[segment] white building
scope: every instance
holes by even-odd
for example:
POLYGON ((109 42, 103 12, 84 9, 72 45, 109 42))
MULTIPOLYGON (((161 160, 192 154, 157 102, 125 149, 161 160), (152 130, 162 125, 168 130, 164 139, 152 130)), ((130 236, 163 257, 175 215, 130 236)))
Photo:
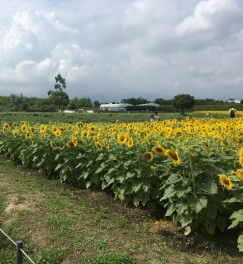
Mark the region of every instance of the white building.
POLYGON ((231 99, 229 100, 228 101, 228 102, 233 103, 240 103, 242 101, 239 99, 231 99))
POLYGON ((126 107, 129 106, 133 106, 130 104, 114 104, 110 103, 108 104, 101 104, 100 106, 100 110, 116 111, 126 111, 126 107))

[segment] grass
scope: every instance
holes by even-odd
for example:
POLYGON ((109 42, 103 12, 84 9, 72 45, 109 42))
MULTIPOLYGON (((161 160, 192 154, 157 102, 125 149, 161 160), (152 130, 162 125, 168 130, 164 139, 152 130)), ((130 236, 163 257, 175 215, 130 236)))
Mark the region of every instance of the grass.
MULTIPOLYGON (((33 170, 16 163, 10 162, 0 155, 0 226, 14 241, 23 240, 25 252, 31 257, 36 264, 57 264, 61 263, 70 264, 82 263, 99 264, 127 264, 188 263, 198 264, 209 263, 213 264, 218 263, 243 263, 243 255, 238 252, 234 243, 228 240, 226 245, 213 246, 209 247, 206 245, 214 245, 215 241, 207 236, 200 237, 196 243, 187 247, 188 241, 194 237, 187 238, 183 235, 180 228, 163 219, 163 227, 157 232, 150 232, 151 227, 157 218, 148 211, 126 206, 116 201, 106 193, 98 190, 84 190, 71 185, 62 184, 57 180, 47 178, 33 170), (200 247, 205 245, 205 248, 200 247)), ((0 231, 0 264, 15 263, 15 247, 0 231)), ((25 257, 23 263, 29 263, 25 257)))
MULTIPOLYGON (((80 121, 88 123, 103 122, 109 122, 113 123, 117 121, 122 122, 139 122, 150 121, 150 117, 153 112, 140 112, 136 113, 122 112, 113 113, 109 112, 101 112, 89 113, 85 112, 81 113, 63 113, 53 112, 49 113, 37 112, 0 112, 0 119, 2 123, 8 123, 26 121, 29 123, 41 123, 45 124, 49 122, 55 123, 61 120, 64 123, 75 123, 80 121)), ((170 119, 174 118, 181 119, 185 119, 178 113, 159 113, 161 120, 166 119, 170 119)), ((205 115, 202 116, 205 117, 205 115)))

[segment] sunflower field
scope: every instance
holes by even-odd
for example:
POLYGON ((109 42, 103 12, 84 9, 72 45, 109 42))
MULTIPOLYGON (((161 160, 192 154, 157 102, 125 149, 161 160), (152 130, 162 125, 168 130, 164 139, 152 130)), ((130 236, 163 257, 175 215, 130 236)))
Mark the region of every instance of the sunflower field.
POLYGON ((179 223, 185 230, 186 235, 195 230, 199 230, 210 235, 230 229, 239 230, 238 244, 239 250, 243 251, 243 177, 243 116, 232 119, 187 119, 180 121, 174 119, 157 122, 111 123, 82 123, 70 124, 64 123, 34 124, 23 122, 10 124, 6 123, 1 125, 0 138, 0 152, 13 159, 17 159, 26 164, 45 172, 49 175, 56 175, 62 181, 72 182, 86 187, 95 186, 113 192, 116 198, 127 204, 133 204, 137 206, 145 206, 151 209, 157 207, 164 211, 166 217, 171 217, 175 223, 179 223))

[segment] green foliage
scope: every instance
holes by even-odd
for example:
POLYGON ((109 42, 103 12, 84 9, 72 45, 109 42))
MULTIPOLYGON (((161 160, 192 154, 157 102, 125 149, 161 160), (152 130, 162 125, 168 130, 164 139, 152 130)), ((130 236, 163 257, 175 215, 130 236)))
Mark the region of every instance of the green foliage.
POLYGON ((194 97, 188 94, 180 94, 176 96, 175 96, 172 101, 173 106, 182 114, 184 114, 186 109, 187 110, 193 108, 194 104, 195 106, 195 101, 194 97))
POLYGON ((55 78, 56 82, 55 86, 54 87, 54 91, 49 89, 48 94, 50 102, 60 110, 62 110, 67 106, 69 102, 69 95, 62 90, 66 88, 66 83, 64 77, 63 79, 59 73, 55 78))
POLYGON ((133 98, 123 99, 122 98, 121 103, 125 103, 134 105, 145 104, 150 102, 146 99, 141 97, 137 98, 133 98))

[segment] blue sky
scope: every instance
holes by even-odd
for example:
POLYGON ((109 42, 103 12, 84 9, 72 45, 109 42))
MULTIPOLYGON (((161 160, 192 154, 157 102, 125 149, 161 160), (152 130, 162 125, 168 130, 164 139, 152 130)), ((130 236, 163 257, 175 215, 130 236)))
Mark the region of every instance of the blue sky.
POLYGON ((180 93, 188 93, 197 98, 210 98, 226 100, 230 98, 243 99, 243 51, 242 47, 243 39, 243 0, 237 0, 129 0, 14 0, 8 1, 0 0, 1 7, 0 14, 0 95, 21 94, 25 96, 47 97, 48 90, 53 89, 56 75, 60 73, 67 83, 67 92, 71 98, 89 97, 103 101, 116 101, 126 98, 142 96, 150 100, 160 98, 169 99, 180 93))

